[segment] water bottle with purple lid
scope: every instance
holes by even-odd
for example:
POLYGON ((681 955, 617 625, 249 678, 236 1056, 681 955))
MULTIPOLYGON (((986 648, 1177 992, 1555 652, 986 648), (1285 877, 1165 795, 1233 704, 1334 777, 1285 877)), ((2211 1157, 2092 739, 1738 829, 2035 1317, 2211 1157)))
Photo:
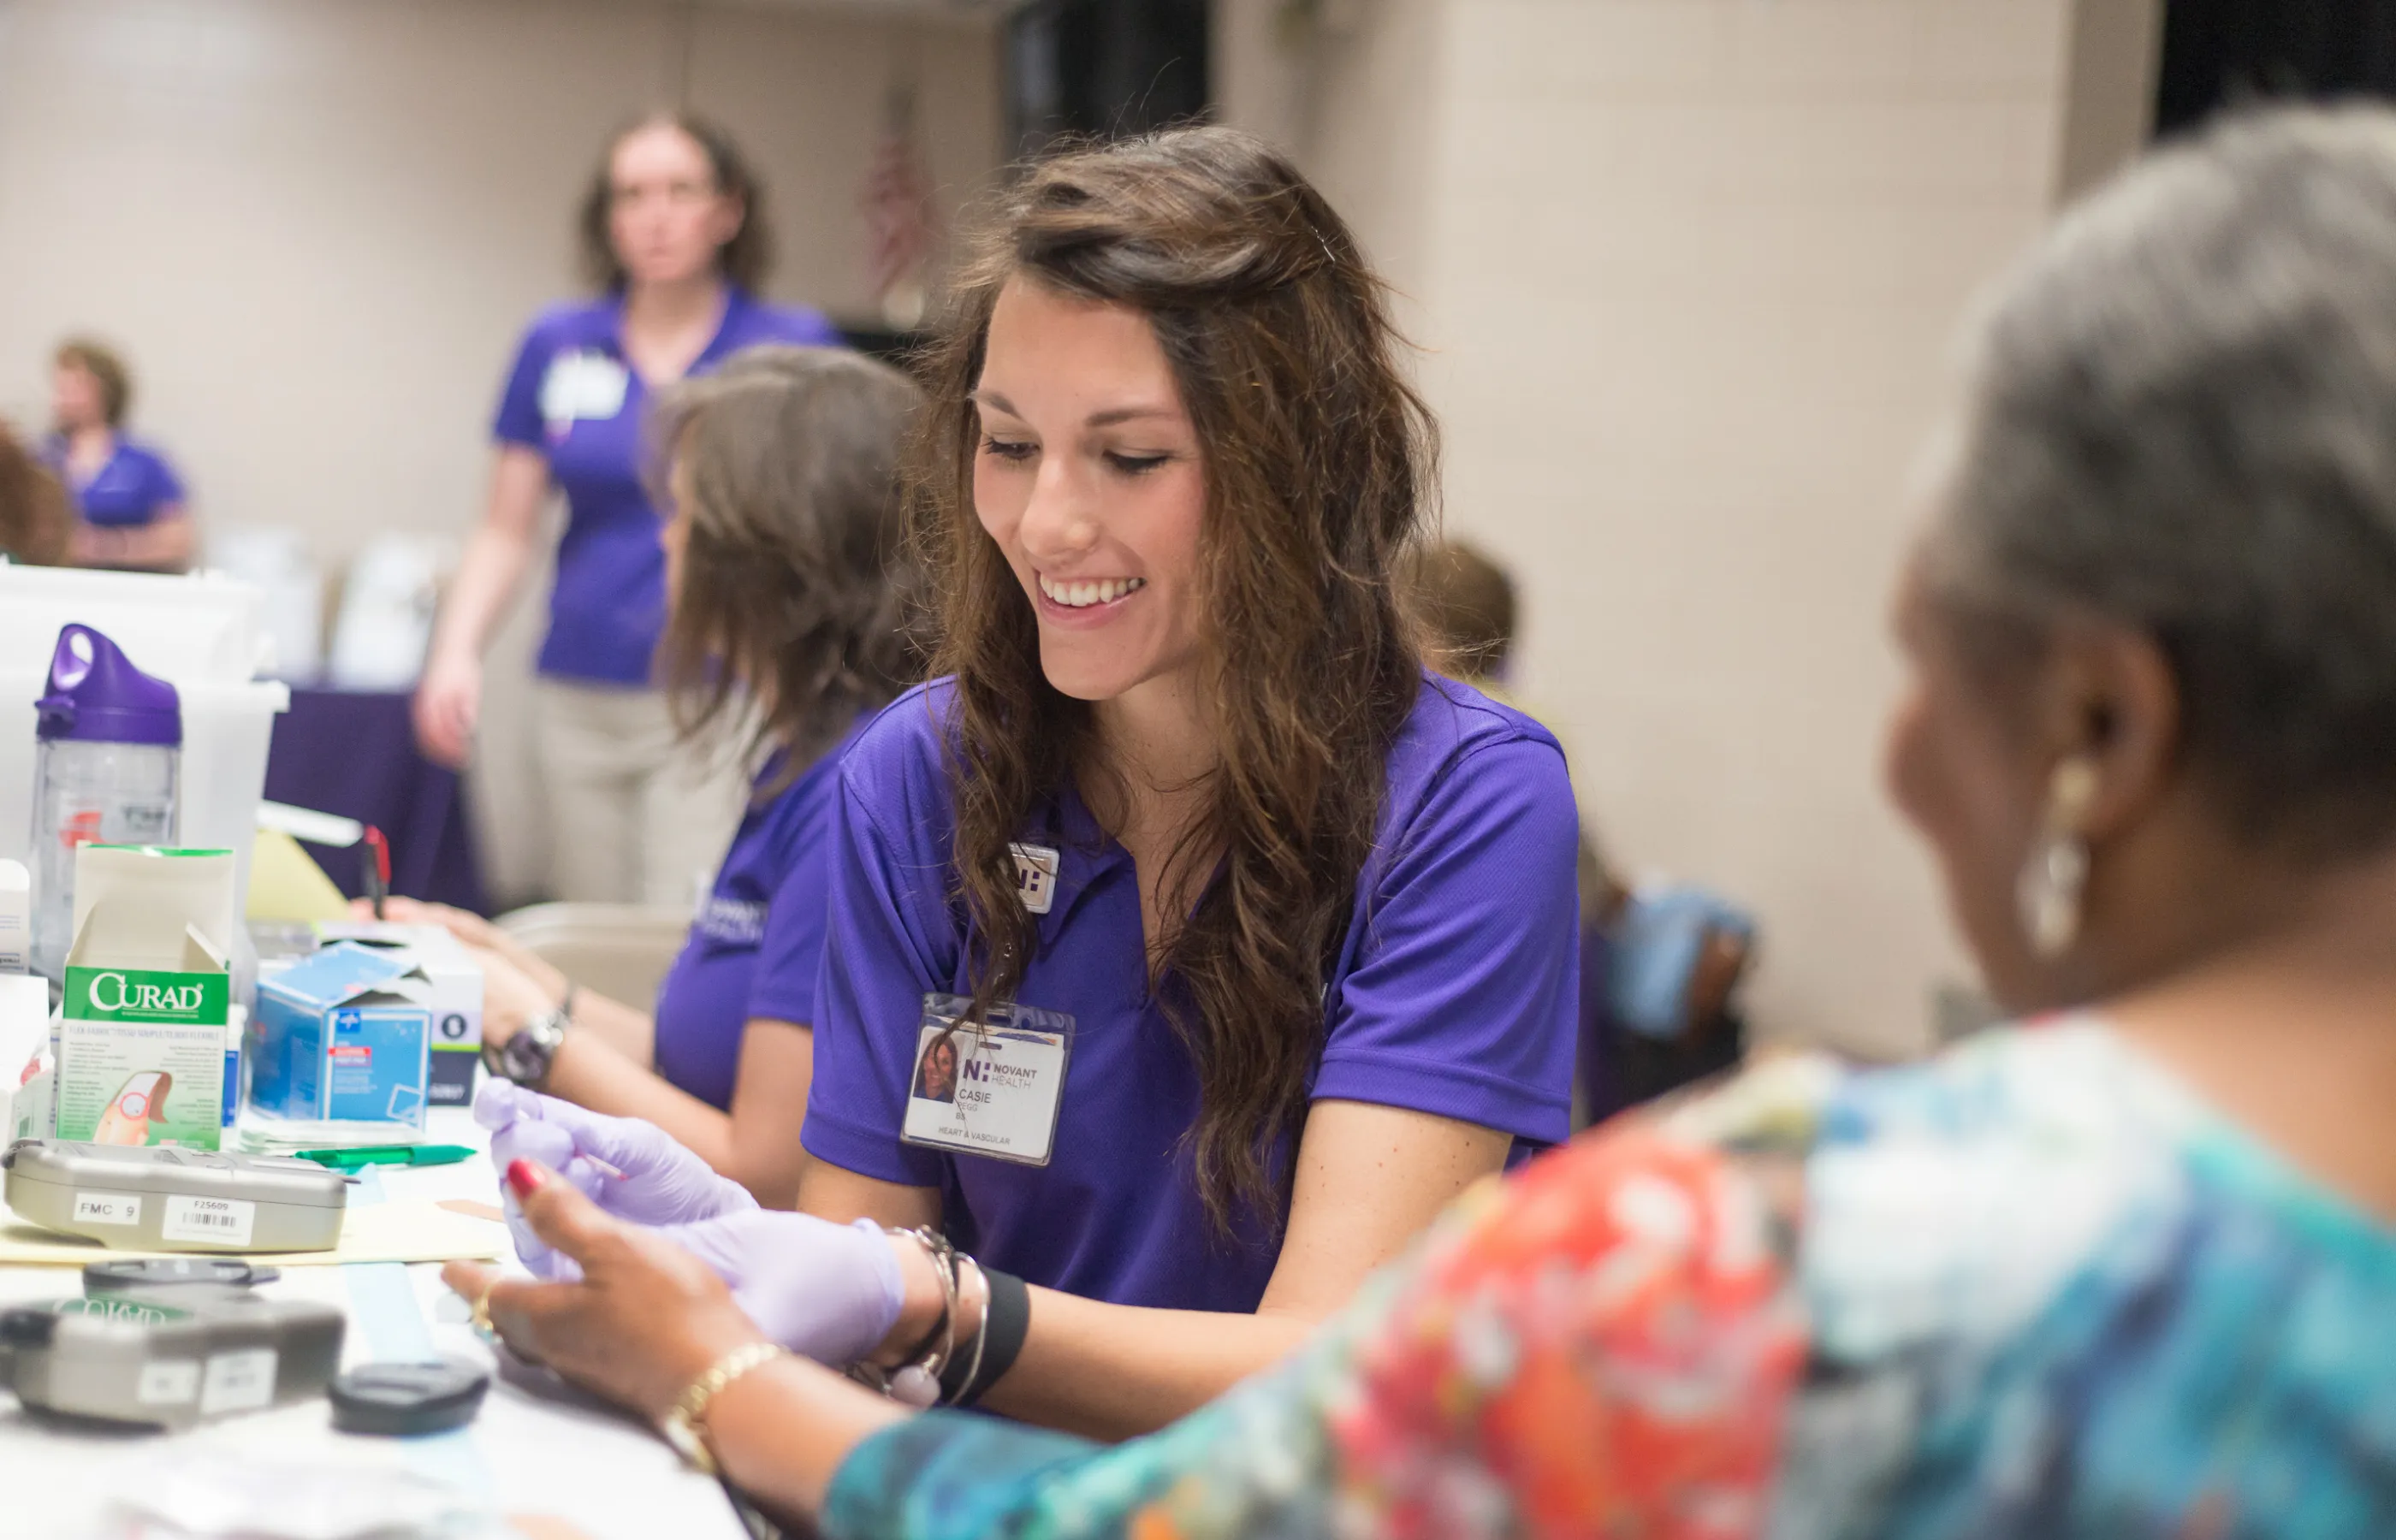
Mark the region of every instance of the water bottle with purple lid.
POLYGON ((54 981, 61 980, 71 942, 76 848, 85 843, 172 845, 176 839, 181 720, 179 697, 172 684, 144 673, 106 636, 87 625, 70 624, 61 629, 45 694, 38 701, 33 838, 36 859, 33 947, 33 970, 54 981))

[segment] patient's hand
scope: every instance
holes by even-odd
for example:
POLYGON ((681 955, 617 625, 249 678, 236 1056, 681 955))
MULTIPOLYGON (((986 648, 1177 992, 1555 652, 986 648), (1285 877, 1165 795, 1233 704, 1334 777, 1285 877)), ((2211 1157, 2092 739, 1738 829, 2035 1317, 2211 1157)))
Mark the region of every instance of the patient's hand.
POLYGON ((509 1197, 545 1248, 573 1263, 577 1282, 503 1280, 493 1268, 455 1261, 444 1268, 444 1282, 465 1298, 485 1304, 493 1327, 512 1348, 596 1392, 656 1419, 671 1408, 689 1385, 735 1348, 764 1339, 727 1287, 704 1262, 654 1231, 619 1222, 600 1210, 553 1172, 528 1161, 509 1167, 509 1197))

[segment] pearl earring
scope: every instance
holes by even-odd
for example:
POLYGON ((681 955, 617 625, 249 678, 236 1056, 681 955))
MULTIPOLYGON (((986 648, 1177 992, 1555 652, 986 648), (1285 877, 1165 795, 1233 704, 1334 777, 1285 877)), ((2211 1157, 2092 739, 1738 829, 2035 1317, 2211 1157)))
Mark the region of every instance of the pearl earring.
POLYGON ((2050 961, 2070 949, 2079 935, 2085 885, 2090 868, 2090 849, 2080 830, 2097 790, 2098 775, 2095 762, 2082 755, 2057 764, 2052 779, 2043 832, 2017 883, 2017 900, 2020 921, 2035 955, 2050 961))

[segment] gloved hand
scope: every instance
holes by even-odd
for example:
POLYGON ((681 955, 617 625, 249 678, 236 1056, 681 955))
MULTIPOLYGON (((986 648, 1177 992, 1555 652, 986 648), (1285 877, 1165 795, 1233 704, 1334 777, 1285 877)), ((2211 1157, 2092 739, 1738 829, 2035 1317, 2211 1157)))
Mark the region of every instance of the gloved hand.
MULTIPOLYGON (((493 1132, 491 1157, 502 1172, 516 1159, 528 1158, 555 1170, 611 1216, 646 1226, 685 1223, 755 1209, 756 1201, 744 1187, 716 1174, 706 1162, 646 1121, 611 1117, 495 1079, 486 1082, 473 1108, 476 1123, 493 1132)), ((552 1251, 522 1221, 513 1200, 502 1188, 503 1208, 521 1259, 537 1276, 569 1279, 579 1275, 570 1259, 552 1251)))
POLYGON ((799 1213, 754 1209, 685 1225, 660 1227, 656 1232, 699 1255, 731 1287, 736 1301, 762 1332, 792 1351, 836 1368, 860 1361, 877 1348, 897 1323, 903 1298, 903 1281, 891 1237, 869 1219, 844 1226, 799 1213))

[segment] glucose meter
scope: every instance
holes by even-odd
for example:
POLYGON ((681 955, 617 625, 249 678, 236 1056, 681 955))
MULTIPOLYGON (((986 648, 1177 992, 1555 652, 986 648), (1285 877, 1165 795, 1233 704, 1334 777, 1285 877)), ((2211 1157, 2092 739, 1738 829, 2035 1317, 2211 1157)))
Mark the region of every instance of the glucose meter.
POLYGON ((208 1418, 302 1400, 322 1393, 338 1367, 345 1322, 339 1309, 314 1301, 276 1298, 245 1288, 183 1287, 133 1290, 0 1309, 0 1380, 27 1406, 53 1414, 180 1428, 208 1418))
POLYGON ((28 1140, 12 1147, 5 1157, 7 1203, 20 1218, 43 1228, 87 1238, 117 1249, 156 1252, 275 1253, 328 1250, 339 1242, 347 1200, 347 1178, 313 1162, 287 1158, 155 1147, 134 1147, 53 1140, 28 1140))

